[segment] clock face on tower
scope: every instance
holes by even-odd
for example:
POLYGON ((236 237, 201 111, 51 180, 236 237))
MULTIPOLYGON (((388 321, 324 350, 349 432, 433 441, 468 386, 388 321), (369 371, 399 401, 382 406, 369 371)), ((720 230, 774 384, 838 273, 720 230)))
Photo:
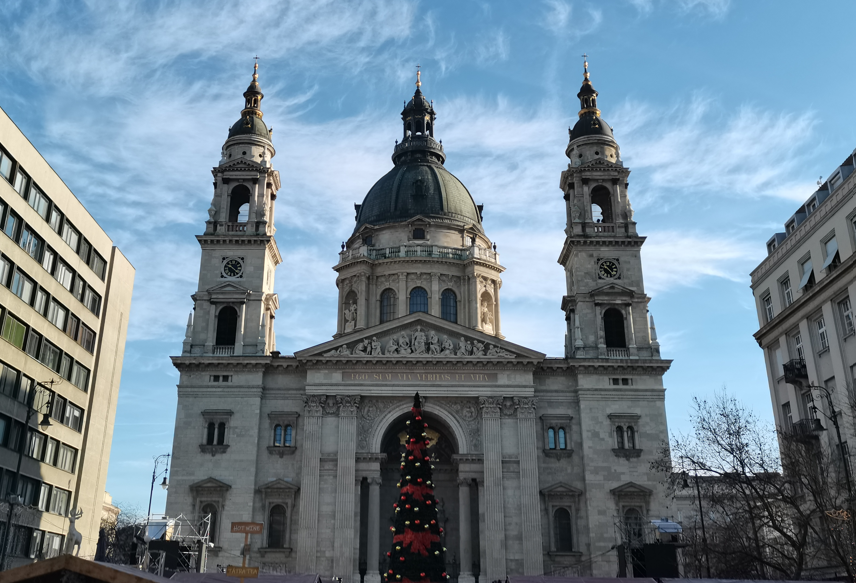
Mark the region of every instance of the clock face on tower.
POLYGON ((618 277, 619 273, 619 269, 618 260, 614 259, 604 259, 599 262, 598 269, 598 277, 604 279, 612 279, 618 277))
POLYGON ((243 269, 243 263, 242 258, 224 258, 222 266, 221 276, 224 278, 238 278, 242 277, 243 269))

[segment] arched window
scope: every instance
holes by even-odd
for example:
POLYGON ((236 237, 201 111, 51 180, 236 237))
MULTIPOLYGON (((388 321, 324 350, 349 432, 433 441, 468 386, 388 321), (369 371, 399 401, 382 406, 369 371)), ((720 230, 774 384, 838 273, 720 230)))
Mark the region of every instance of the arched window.
POLYGON ((548 429, 548 449, 552 449, 550 450, 556 449, 556 446, 555 431, 552 427, 548 429))
POLYGON ((611 348, 627 348, 625 333, 624 317, 621 311, 615 308, 609 308, 603 314, 604 336, 606 347, 611 348))
POLYGON ((200 529, 201 533, 204 533, 205 529, 205 518, 210 515, 209 536, 209 542, 216 544, 217 540, 217 524, 218 514, 217 507, 213 504, 209 503, 202 506, 201 512, 200 529))
POLYGON ((224 445, 225 441, 226 426, 225 422, 220 422, 217 426, 217 445, 224 445))
POLYGON ((626 444, 628 449, 636 449, 635 430, 631 425, 626 428, 626 444))
POLYGON ((433 136, 432 130, 430 121, 427 121, 426 124, 426 134, 433 136))
POLYGON ((639 546, 643 541, 643 524, 641 512, 634 508, 629 508, 624 512, 625 534, 626 543, 627 541, 632 546, 639 546))
POLYGON ((383 323, 395 319, 397 316, 397 297, 395 291, 388 288, 381 293, 381 300, 380 323, 383 323))
POLYGON ((248 216, 249 203, 251 194, 249 188, 244 185, 238 185, 231 191, 230 196, 228 222, 247 222, 248 216))
POLYGON ((284 445, 290 448, 293 444, 293 429, 291 425, 287 425, 285 429, 284 445))
POLYGON ((617 449, 625 449, 625 436, 623 427, 617 426, 615 429, 616 441, 616 445, 617 449))
POLYGON ((407 122, 406 126, 405 127, 405 138, 409 138, 411 135, 412 131, 412 127, 411 122, 407 122))
POLYGON ((412 238, 422 240, 426 238, 425 233, 425 229, 423 228, 415 228, 413 231, 412 238))
POLYGON ((274 441, 273 446, 283 446, 283 429, 281 425, 276 425, 274 429, 274 441))
POLYGON ((206 439, 206 445, 214 445, 215 441, 216 426, 214 422, 209 422, 207 426, 206 439))
POLYGON ((557 508, 554 512, 554 527, 555 549, 558 552, 573 552, 573 547, 571 521, 571 513, 565 508, 557 508))
POLYGON ((565 450, 566 448, 566 436, 564 427, 558 430, 558 449, 565 450))
POLYGON ((218 346, 234 346, 236 340, 237 324, 238 314, 236 308, 229 306, 222 307, 217 315, 217 325, 215 343, 218 346))
POLYGON ((452 289, 447 289, 442 292, 441 299, 441 315, 442 319, 455 323, 457 323, 457 298, 455 293, 452 289))
POLYGON ((284 548, 286 541, 286 511, 283 505, 278 504, 271 507, 269 514, 268 531, 268 548, 284 548))
POLYGON ((613 223, 613 218, 611 199, 611 195, 608 189, 602 185, 598 185, 591 191, 592 219, 594 222, 613 223))
POLYGON ((410 296, 410 313, 421 312, 428 312, 428 295, 426 289, 419 287, 411 289, 410 296))

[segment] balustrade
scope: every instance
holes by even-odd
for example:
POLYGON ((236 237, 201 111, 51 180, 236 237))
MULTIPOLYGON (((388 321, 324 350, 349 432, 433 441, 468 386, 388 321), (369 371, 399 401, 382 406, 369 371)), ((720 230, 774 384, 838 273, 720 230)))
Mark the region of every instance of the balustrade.
POLYGON ((607 358, 629 358, 629 352, 627 348, 607 348, 607 358))
POLYGON ((216 356, 229 356, 234 355, 235 349, 235 345, 220 345, 213 347, 213 354, 216 356))

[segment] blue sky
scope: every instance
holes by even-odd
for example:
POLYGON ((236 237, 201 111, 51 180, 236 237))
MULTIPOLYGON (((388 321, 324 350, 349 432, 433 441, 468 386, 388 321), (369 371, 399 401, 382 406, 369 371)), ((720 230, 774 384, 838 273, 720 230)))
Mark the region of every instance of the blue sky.
MULTIPOLYGON (((135 265, 137 276, 107 488, 118 502, 146 508, 153 456, 171 451, 178 376, 167 357, 179 353, 198 273, 199 248, 193 236, 202 232, 212 194, 210 168, 217 164, 227 128, 238 118, 255 54, 259 54, 264 117, 273 134, 283 186, 276 204, 277 240, 284 258, 275 278, 281 306, 276 322, 278 349, 287 354, 329 339, 335 328, 335 264, 340 243, 353 229, 354 205, 389 168, 402 102, 412 96, 415 64, 423 65, 423 89, 438 111, 436 131, 449 156, 446 165, 484 206, 484 227, 498 246, 505 268, 502 304, 503 331, 510 340, 556 356, 563 352, 563 272, 558 263, 565 217, 558 176, 566 166, 567 127, 576 121, 583 52, 587 51, 603 117, 614 127, 625 164, 632 168, 629 191, 640 233, 649 237, 643 249, 646 285, 665 357, 676 359, 666 378, 670 431, 687 430, 689 400, 726 386, 768 422, 772 417, 762 355, 752 336, 758 325, 747 275, 764 256, 764 243, 856 145, 852 29, 856 5, 844 0, 813 5, 786 0, 697 0, 527 1, 295 0, 288 2, 90 2, 3 2, 0 12, 0 103, 135 265)), ((161 510, 165 497, 158 488, 152 510, 161 510)))

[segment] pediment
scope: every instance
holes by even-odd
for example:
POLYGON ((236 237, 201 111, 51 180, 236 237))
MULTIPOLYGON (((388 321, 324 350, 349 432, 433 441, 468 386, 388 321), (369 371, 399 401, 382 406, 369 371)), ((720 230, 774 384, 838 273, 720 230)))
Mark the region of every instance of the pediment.
POLYGON ((249 290, 245 287, 238 284, 233 281, 227 281, 214 286, 205 290, 210 294, 236 294, 234 293, 243 294, 249 293, 249 290))
POLYGON ((625 169, 625 167, 616 163, 610 161, 602 158, 595 158, 591 160, 580 165, 578 168, 593 168, 616 169, 625 169))
POLYGON ((210 477, 194 483, 189 486, 190 490, 194 492, 203 491, 222 491, 231 489, 230 485, 223 482, 212 477, 210 477))
POLYGON ((319 358, 359 360, 365 359, 454 360, 540 361, 546 358, 544 354, 499 338, 421 312, 408 315, 373 327, 347 334, 325 343, 294 353, 298 359, 314 359, 319 358))
POLYGON ((299 490, 299 487, 292 483, 281 479, 275 479, 259 487, 258 490, 262 492, 279 492, 284 491, 295 492, 299 490))
POLYGON ((610 282, 594 289, 590 292, 592 295, 599 294, 633 295, 635 295, 635 291, 615 282, 610 282))
POLYGON ((256 172, 263 172, 267 170, 267 168, 261 164, 253 160, 245 158, 236 158, 225 163, 215 168, 218 171, 236 171, 248 170, 256 172))
POLYGON ((577 497, 583 494, 582 491, 564 482, 558 482, 541 490, 541 493, 549 498, 560 497, 577 497))
POLYGON ((631 481, 626 483, 611 490, 610 493, 614 495, 625 494, 637 494, 650 495, 653 491, 648 488, 631 481))

